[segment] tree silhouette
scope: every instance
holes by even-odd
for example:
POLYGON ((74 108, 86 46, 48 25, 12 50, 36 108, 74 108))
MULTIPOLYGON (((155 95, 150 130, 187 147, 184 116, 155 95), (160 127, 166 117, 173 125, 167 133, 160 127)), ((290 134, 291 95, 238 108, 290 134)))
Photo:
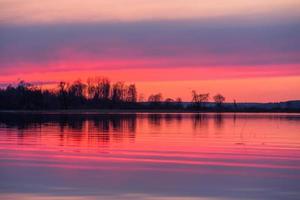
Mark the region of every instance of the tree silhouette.
POLYGON ((208 102, 209 98, 209 93, 202 93, 204 94, 198 93, 194 90, 192 92, 192 102, 193 102, 195 107, 200 108, 204 108, 206 103, 208 102))
POLYGON ((68 90, 66 82, 60 82, 58 85, 58 96, 61 106, 61 108, 66 109, 68 109, 69 105, 68 104, 67 95, 68 91, 66 90, 68 90))
POLYGON ((89 99, 94 99, 96 95, 95 96, 96 92, 95 79, 93 78, 88 78, 87 81, 87 94, 89 99))
POLYGON ((224 103, 225 99, 225 97, 224 96, 220 94, 216 94, 213 98, 218 108, 221 108, 223 103, 224 103))
POLYGON ((156 93, 158 94, 153 94, 149 96, 148 101, 149 102, 154 103, 158 103, 162 102, 162 94, 160 93, 156 93))
POLYGON ((224 106, 225 98, 222 94, 216 94, 213 98, 215 104, 209 104, 217 106, 207 106, 209 103, 209 93, 199 93, 194 90, 192 92, 192 103, 188 102, 183 103, 181 98, 173 99, 167 97, 163 103, 163 98, 161 93, 156 93, 149 96, 148 101, 144 102, 144 98, 141 94, 138 103, 137 100, 138 93, 135 84, 130 84, 128 85, 120 81, 112 83, 106 78, 100 77, 96 77, 87 79, 86 83, 79 80, 72 82, 74 83, 59 82, 55 89, 43 89, 30 83, 21 80, 17 85, 9 85, 5 88, 0 88, 0 110, 39 110, 62 109, 143 109, 147 110, 155 109, 176 110, 215 111, 222 108, 222 111, 247 112, 269 111, 298 112, 300 111, 300 109, 296 107, 290 107, 295 104, 290 103, 286 103, 284 108, 278 104, 274 104, 271 108, 259 106, 260 107, 244 107, 234 101, 233 105, 228 105, 224 106))
POLYGON ((88 97, 89 99, 93 99, 95 101, 108 101, 110 97, 111 84, 110 83, 109 79, 101 77, 97 77, 93 78, 88 78, 87 81, 87 89, 88 97))
POLYGON ((129 102, 133 103, 137 102, 137 92, 135 84, 130 84, 128 87, 127 92, 127 96, 126 101, 129 102))
POLYGON ((70 95, 75 97, 82 98, 85 96, 86 92, 86 88, 87 88, 86 84, 82 83, 81 80, 78 80, 76 81, 72 84, 69 86, 69 93, 70 95))
POLYGON ((105 78, 97 78, 96 81, 97 85, 96 86, 96 90, 98 95, 100 99, 104 100, 108 100, 110 97, 110 91, 111 87, 109 79, 105 78))
POLYGON ((124 82, 120 82, 120 81, 113 84, 112 91, 112 101, 116 103, 121 102, 125 100, 126 91, 124 82))

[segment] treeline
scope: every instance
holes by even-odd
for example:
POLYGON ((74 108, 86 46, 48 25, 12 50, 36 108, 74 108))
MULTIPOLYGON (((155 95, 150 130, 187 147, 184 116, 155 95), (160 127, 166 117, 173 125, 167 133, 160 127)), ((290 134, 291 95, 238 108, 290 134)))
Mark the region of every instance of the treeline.
MULTIPOLYGON (((72 82, 74 83, 61 82, 53 89, 43 89, 40 87, 24 81, 20 81, 16 86, 9 85, 5 88, 0 89, 0 110, 33 110, 76 109, 172 109, 179 110, 177 109, 205 110, 209 109, 206 105, 209 99, 209 94, 201 94, 194 91, 192 93, 192 104, 186 106, 179 97, 175 99, 168 98, 163 99, 162 93, 153 94, 145 99, 141 94, 138 99, 138 93, 135 84, 126 84, 120 81, 113 83, 107 78, 98 77, 94 78, 88 78, 86 82, 83 82, 79 80, 72 82)), ((221 109, 226 98, 219 94, 213 97, 215 104, 215 109, 221 109)))
POLYGON ((67 109, 74 109, 97 108, 113 108, 134 107, 137 101, 137 92, 135 84, 126 85, 124 82, 117 82, 112 84, 107 78, 89 78, 86 83, 79 80, 72 83, 60 82, 55 89, 42 89, 42 88, 26 82, 22 81, 16 86, 9 85, 4 89, 0 89, 0 109, 67 109))
POLYGON ((106 78, 100 77, 95 78, 88 78, 86 82, 78 80, 71 83, 63 82, 58 83, 56 88, 46 89, 24 81, 20 81, 16 86, 10 85, 4 88, 0 88, 0 110, 63 110, 86 109, 117 109, 144 110, 148 111, 153 110, 162 110, 180 112, 206 111, 209 112, 213 111, 230 112, 300 112, 300 102, 294 101, 283 103, 274 103, 256 104, 248 105, 244 103, 225 103, 225 97, 219 93, 211 97, 209 93, 201 93, 194 90, 191 94, 191 102, 182 102, 182 99, 179 97, 175 99, 169 98, 164 98, 161 93, 152 94, 146 97, 140 94, 139 95, 135 84, 127 84, 121 81, 113 82, 106 78))

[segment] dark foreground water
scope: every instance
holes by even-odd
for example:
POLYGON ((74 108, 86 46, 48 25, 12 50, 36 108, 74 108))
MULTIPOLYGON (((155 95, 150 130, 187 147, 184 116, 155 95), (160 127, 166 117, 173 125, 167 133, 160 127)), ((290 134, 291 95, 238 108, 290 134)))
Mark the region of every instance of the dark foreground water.
POLYGON ((300 199, 300 115, 289 114, 117 114, 106 115, 102 114, 60 115, 54 113, 32 114, 8 114, 0 113, 0 199, 31 199, 36 200, 77 199, 127 199, 156 200, 185 199, 189 200, 204 199, 300 199))

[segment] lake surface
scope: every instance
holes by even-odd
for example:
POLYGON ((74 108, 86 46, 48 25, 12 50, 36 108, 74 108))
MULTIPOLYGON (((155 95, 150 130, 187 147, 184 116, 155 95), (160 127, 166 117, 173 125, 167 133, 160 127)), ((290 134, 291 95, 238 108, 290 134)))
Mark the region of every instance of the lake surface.
POLYGON ((189 200, 204 199, 300 199, 300 115, 294 114, 114 114, 97 114, 93 113, 77 114, 68 114, 46 113, 34 114, 0 113, 0 199, 34 199, 54 199, 97 199, 156 200, 185 199, 189 200))

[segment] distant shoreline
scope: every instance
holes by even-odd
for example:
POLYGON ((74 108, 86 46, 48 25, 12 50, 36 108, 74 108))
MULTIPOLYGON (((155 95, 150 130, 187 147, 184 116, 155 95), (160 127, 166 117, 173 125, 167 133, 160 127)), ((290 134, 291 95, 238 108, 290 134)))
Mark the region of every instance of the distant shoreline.
POLYGON ((201 105, 191 102, 181 102, 179 106, 178 103, 174 102, 140 102, 125 104, 127 103, 112 105, 109 106, 114 106, 116 107, 106 108, 104 104, 103 107, 93 108, 93 106, 89 107, 84 107, 76 106, 65 109, 47 108, 43 108, 39 109, 33 108, 6 109, 5 106, 0 109, 0 113, 44 113, 67 114, 104 114, 147 113, 300 113, 300 103, 299 99, 294 101, 290 101, 274 103, 222 103, 219 107, 216 103, 210 102, 206 102, 201 105))
POLYGON ((68 110, 0 110, 0 113, 8 113, 29 114, 136 114, 151 113, 156 114, 154 113, 162 114, 166 113, 167 114, 177 114, 175 113, 182 114, 190 114, 188 113, 195 114, 211 114, 216 114, 221 113, 219 114, 225 113, 223 114, 230 113, 258 113, 256 114, 262 113, 277 114, 275 113, 282 114, 300 114, 300 111, 207 111, 185 110, 172 110, 150 109, 152 110, 146 109, 140 109, 142 110, 136 109, 72 109, 68 110))
POLYGON ((60 82, 56 90, 44 90, 24 81, 20 81, 17 86, 8 86, 4 89, 0 89, 0 110, 8 112, 46 112, 69 113, 148 113, 226 113, 230 112, 237 113, 300 113, 300 100, 291 100, 283 102, 256 103, 254 102, 245 103, 233 101, 234 102, 226 102, 226 98, 220 94, 210 97, 209 93, 200 93, 194 90, 192 92, 192 100, 189 102, 185 102, 179 97, 175 99, 169 98, 163 98, 161 93, 151 94, 146 101, 144 98, 138 100, 137 91, 135 84, 131 84, 127 85, 123 82, 118 82, 112 83, 106 78, 94 79, 90 79, 85 83, 78 80, 71 84, 64 82, 60 82))

